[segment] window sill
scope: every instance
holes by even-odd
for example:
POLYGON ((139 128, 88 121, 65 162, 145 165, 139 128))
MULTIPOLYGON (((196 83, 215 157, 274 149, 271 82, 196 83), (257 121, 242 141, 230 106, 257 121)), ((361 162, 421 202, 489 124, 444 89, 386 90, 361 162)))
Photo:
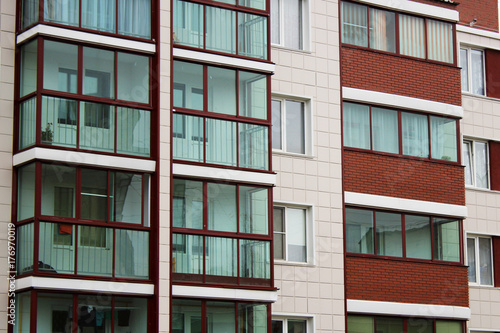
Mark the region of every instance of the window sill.
POLYGON ((496 190, 493 190, 489 188, 484 188, 476 187, 473 185, 465 185, 465 189, 468 190, 476 191, 481 192, 493 193, 500 194, 500 191, 496 190))
POLYGON ((314 155, 306 154, 294 153, 278 150, 274 150, 273 148, 272 152, 273 156, 275 155, 279 155, 284 156, 301 158, 308 159, 314 159, 315 157, 314 155))
POLYGON ((497 103, 500 99, 486 96, 487 95, 482 95, 476 94, 469 92, 465 91, 461 91, 462 95, 464 96, 481 99, 493 101, 497 101, 497 103))
POLYGON ((305 49, 297 49, 284 46, 276 44, 271 44, 271 48, 277 50, 290 51, 298 53, 307 54, 312 54, 312 51, 305 49))
POLYGON ((488 289, 495 290, 500 289, 500 287, 497 287, 493 285, 485 285, 474 283, 469 282, 469 287, 472 288, 488 289))
POLYGON ((275 258, 274 263, 275 265, 288 266, 293 266, 310 267, 314 267, 316 266, 312 263, 308 262, 295 262, 282 260, 276 259, 275 258))

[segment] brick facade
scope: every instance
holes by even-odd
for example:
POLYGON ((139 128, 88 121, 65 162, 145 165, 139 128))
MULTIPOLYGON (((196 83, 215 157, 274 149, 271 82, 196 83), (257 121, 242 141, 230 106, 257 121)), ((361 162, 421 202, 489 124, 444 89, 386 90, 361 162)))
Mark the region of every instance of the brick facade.
POLYGON ((402 260, 394 260, 382 258, 371 258, 347 256, 345 265, 346 275, 346 299, 380 301, 425 304, 433 304, 468 307, 468 282, 467 267, 463 266, 433 263, 413 262, 402 260))
POLYGON ((498 33, 498 5, 497 0, 461 0, 456 8, 459 12, 459 23, 465 25, 469 26, 471 22, 475 19, 478 21, 474 24, 474 28, 497 31, 498 33))

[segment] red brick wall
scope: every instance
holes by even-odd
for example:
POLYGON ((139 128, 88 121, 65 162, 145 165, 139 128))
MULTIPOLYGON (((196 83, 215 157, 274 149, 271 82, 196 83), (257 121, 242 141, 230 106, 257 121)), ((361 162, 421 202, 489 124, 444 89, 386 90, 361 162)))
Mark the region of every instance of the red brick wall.
POLYGON ((489 143, 489 147, 490 179, 490 188, 493 190, 500 191, 500 142, 490 141, 489 143))
POLYGON ((452 66, 439 64, 373 51, 343 46, 341 52, 342 86, 376 91, 419 98, 457 105, 461 105, 461 88, 460 69, 452 66))
POLYGON ((344 150, 344 190, 348 191, 395 197, 460 205, 465 205, 464 171, 462 166, 400 157, 377 154, 370 152, 344 150))
POLYGON ((377 258, 351 257, 347 256, 345 264, 346 276, 346 298, 351 299, 410 303, 433 304, 468 307, 468 280, 467 267, 432 263, 413 262, 400 260, 393 260, 377 258))
POLYGON ((497 0, 458 0, 459 4, 456 9, 459 11, 459 23, 469 26, 470 22, 472 22, 475 17, 478 22, 473 26, 476 28, 498 31, 498 17, 497 0))
POLYGON ((485 61, 486 83, 486 93, 488 97, 500 98, 500 66, 497 65, 500 63, 500 51, 489 49, 485 49, 485 61))

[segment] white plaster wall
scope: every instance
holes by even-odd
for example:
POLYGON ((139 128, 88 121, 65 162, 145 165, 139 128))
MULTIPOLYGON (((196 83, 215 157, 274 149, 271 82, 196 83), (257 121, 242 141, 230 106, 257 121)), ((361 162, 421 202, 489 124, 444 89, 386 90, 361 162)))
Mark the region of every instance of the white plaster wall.
POLYGON ((310 31, 309 35, 310 47, 305 51, 290 50, 283 48, 273 47, 271 60, 276 63, 276 73, 272 78, 272 93, 309 98, 312 115, 312 152, 306 156, 295 155, 277 152, 273 153, 272 167, 277 173, 277 186, 274 190, 274 201, 302 203, 313 205, 314 250, 314 265, 299 265, 275 263, 275 284, 278 289, 278 300, 272 307, 272 312, 281 314, 314 315, 315 332, 345 332, 344 307, 343 241, 342 212, 340 90, 339 62, 338 1, 333 1, 308 0, 310 11, 310 31))
POLYGON ((14 79, 14 58, 15 38, 14 34, 15 26, 15 1, 9 0, 0 0, 0 282, 0 304, 4 304, 0 308, 0 332, 7 332, 7 315, 6 311, 8 286, 6 278, 8 269, 7 264, 7 224, 11 221, 12 181, 12 157, 13 111, 14 79))

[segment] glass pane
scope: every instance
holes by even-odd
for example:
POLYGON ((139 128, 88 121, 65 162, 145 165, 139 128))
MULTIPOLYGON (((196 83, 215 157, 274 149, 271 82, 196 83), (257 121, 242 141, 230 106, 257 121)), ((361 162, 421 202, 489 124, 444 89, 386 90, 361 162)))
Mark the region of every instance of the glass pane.
POLYGON ((43 85, 44 89, 54 90, 73 93, 77 93, 78 47, 79 46, 70 44, 50 41, 46 40, 44 43, 44 52, 43 85))
POLYGON ((16 270, 19 275, 31 272, 33 271, 34 255, 34 223, 29 223, 17 227, 16 232, 16 270))
POLYGON ((374 319, 373 317, 365 316, 358 316, 348 315, 347 318, 347 333, 373 333, 375 332, 374 325, 374 319))
POLYGON ((22 0, 21 5, 20 11, 21 29, 24 29, 38 21, 39 15, 38 16, 39 10, 39 0, 22 0))
POLYGON ((179 179, 174 179, 173 181, 172 224, 173 227, 184 228, 203 229, 203 182, 179 179))
POLYGON ((268 139, 268 127, 264 126, 240 123, 239 126, 239 147, 240 159, 239 161, 240 167, 267 170, 268 168, 269 153, 268 146, 269 148, 268 139))
POLYGON ((453 34, 453 25, 449 23, 444 22, 435 20, 428 19, 426 20, 427 26, 427 30, 426 32, 427 36, 428 58, 432 60, 440 61, 450 63, 454 63, 453 34))
POLYGON ((428 120, 426 115, 402 112, 401 114, 402 120, 402 134, 403 154, 406 155, 429 158, 429 147, 428 120))
POLYGON ((115 115, 115 110, 114 106, 104 104, 87 102, 80 102, 80 118, 79 147, 82 148, 92 150, 113 152, 114 148, 115 115))
POLYGON ((269 190, 266 188, 253 187, 239 186, 239 232, 259 234, 268 234, 268 214, 269 216, 268 207, 269 204, 268 199, 268 194, 269 190))
POLYGON ((114 332, 148 332, 148 300, 144 298, 132 297, 115 297, 114 308, 115 313, 114 320, 114 332))
POLYGON ((400 333, 404 331, 403 328, 404 325, 403 318, 376 317, 376 323, 377 333, 400 333))
POLYGON ((488 158, 488 148, 487 143, 483 142, 474 142, 474 150, 475 174, 476 186, 482 188, 489 188, 489 181, 488 158))
POLYGON ((231 333, 235 332, 236 326, 236 313, 235 304, 231 302, 213 302, 207 301, 206 309, 207 323, 207 332, 219 333, 231 333))
POLYGON ((116 229, 115 258, 115 277, 147 279, 149 276, 149 233, 141 231, 118 229, 116 229))
POLYGON ((291 1, 287 1, 285 5, 282 6, 283 16, 283 22, 284 30, 281 34, 282 40, 283 45, 288 48, 295 49, 303 49, 303 26, 302 7, 303 5, 302 0, 293 0, 291 1))
POLYGON ((239 71, 239 115, 249 117, 260 119, 267 119, 267 76, 265 75, 242 71, 239 71))
POLYGON ((399 134, 398 115, 397 111, 389 110, 380 108, 372 107, 372 134, 373 150, 397 154, 399 151, 399 134))
POLYGON ((201 236, 177 234, 173 234, 173 246, 172 244, 173 258, 172 270, 174 273, 203 274, 203 240, 201 236))
POLYGON ((23 149, 27 147, 31 146, 35 144, 36 132, 36 97, 20 102, 19 111, 19 149, 23 149))
POLYGON ((265 10, 266 8, 266 1, 262 0, 239 0, 238 3, 240 5, 257 9, 265 10))
POLYGON ((303 262, 307 262, 308 258, 307 251, 307 231, 306 226, 307 218, 305 209, 287 207, 285 211, 286 217, 287 249, 288 254, 287 259, 290 261, 303 262))
POLYGON ((256 304, 238 303, 238 311, 239 333, 267 333, 267 305, 263 304, 256 304))
POLYGON ((237 232, 237 217, 236 186, 232 185, 227 185, 215 183, 209 183, 207 192, 208 228, 210 230, 233 232, 237 232))
POLYGON ((17 220, 20 221, 34 216, 35 194, 35 163, 32 163, 17 169, 18 184, 17 187, 17 220))
POLYGON ((151 112, 147 110, 142 110, 133 108, 117 107, 116 124, 117 122, 116 134, 117 138, 116 147, 118 153, 150 157, 150 139, 151 117, 151 112))
MULTIPOLYGON (((267 18, 265 17, 251 14, 239 13, 238 16, 238 38, 239 48, 238 53, 245 56, 263 59, 267 59, 267 18)), ((294 26, 290 27, 294 29, 294 26)))
POLYGON ((37 87, 37 39, 22 46, 20 50, 20 98, 30 93, 35 91, 37 87))
MULTIPOLYGON (((83 49, 83 94, 92 96, 108 98, 114 98, 114 52, 105 50, 85 47, 83 49)), ((103 0, 102 4, 111 0, 103 0)), ((87 0, 90 1, 98 1, 96 0, 87 0)))
POLYGON ((15 313, 15 323, 12 332, 15 333, 29 333, 30 325, 31 303, 31 292, 26 292, 24 293, 17 293, 15 296, 15 306, 16 304, 15 313))
POLYGON ((204 146, 203 141, 204 136, 203 121, 202 117, 191 116, 178 114, 173 114, 173 159, 179 159, 199 162, 203 162, 203 154, 204 146))
POLYGON ((467 185, 473 185, 472 160, 472 142, 468 141, 464 141, 462 146, 463 154, 463 163, 465 167, 464 169, 465 183, 467 185))
POLYGON ((78 245, 77 272, 80 274, 91 275, 108 276, 112 276, 113 257, 113 229, 89 226, 79 226, 78 229, 79 240, 78 245))
POLYGON ((175 107, 179 107, 199 110, 203 110, 203 66, 179 61, 174 61, 174 85, 173 89, 174 99, 173 103, 175 107))
POLYGON ((467 256, 468 272, 468 276, 469 282, 477 282, 476 269, 476 251, 475 238, 467 238, 467 256))
POLYGON ((227 53, 236 54, 236 15, 234 11, 213 7, 206 6, 206 48, 212 50, 227 53))
POLYGON ((79 16, 79 0, 60 0, 56 1, 48 0, 44 0, 44 19, 45 21, 63 24, 65 25, 78 26, 79 16))
POLYGON ((461 333, 463 330, 462 326, 462 322, 456 321, 455 321, 436 320, 435 324, 436 326, 435 333, 461 333))
POLYGON ((236 115, 236 71, 232 70, 213 67, 208 67, 208 111, 231 115, 236 115))
POLYGON ((286 101, 286 117, 285 121, 286 125, 286 151, 288 152, 304 154, 305 152, 305 116, 304 103, 295 101, 286 101))
POLYGON ((345 147, 350 147, 366 149, 370 149, 370 110, 369 106, 343 102, 343 138, 345 147))
POLYGON ((203 48, 203 29, 204 25, 203 20, 203 6, 198 4, 177 0, 173 0, 173 24, 172 28, 173 32, 173 43, 190 46, 198 48, 203 48))
MULTIPOLYGON (((98 332, 98 328, 103 333, 105 327, 109 327, 112 323, 112 297, 108 295, 104 295, 78 295, 78 306, 77 310, 78 316, 78 327, 84 332, 98 332)), ((115 321, 117 316, 115 312, 115 321)))
POLYGON ((274 253, 274 259, 285 259, 285 226, 284 213, 285 209, 280 207, 274 207, 273 210, 273 229, 274 233, 273 237, 274 245, 273 243, 274 253))
POLYGON ((151 0, 123 0, 118 2, 118 33, 120 34, 143 38, 151 39, 151 0))
POLYGON ((403 255, 402 248, 402 231, 401 214, 377 212, 375 213, 376 221, 376 234, 377 254, 380 255, 401 257, 403 255))
POLYGON ((280 101, 272 100, 272 149, 282 149, 282 112, 281 108, 282 102, 280 101))
POLYGON ((237 160, 236 122, 213 119, 206 119, 206 162, 209 163, 236 166, 237 160))
POLYGON ((395 17, 395 13, 393 12, 371 8, 369 9, 370 19, 370 48, 391 52, 396 52, 396 36, 395 17))
POLYGON ((410 258, 427 259, 432 259, 431 250, 431 234, 430 219, 429 217, 410 215, 405 215, 405 224, 406 246, 406 257, 410 258))
POLYGON ((281 320, 272 320, 272 325, 271 332, 274 333, 283 333, 283 321, 281 320))
POLYGON ((56 223, 48 223, 40 222, 39 233, 39 272, 74 274, 75 245, 75 228, 73 225, 56 223))
POLYGON ((108 218, 108 172, 106 171, 90 169, 81 169, 81 219, 101 220, 106 221, 108 218))
POLYGON ((116 0, 81 0, 82 16, 82 27, 95 30, 111 32, 115 32, 116 28, 115 14, 116 6, 116 0))
POLYGON ((281 44, 281 37, 280 39, 281 31, 281 14, 280 16, 281 11, 280 0, 272 0, 270 1, 271 5, 271 43, 276 44, 281 44))
POLYGON ((453 119, 431 116, 431 147, 432 157, 443 160, 457 162, 457 121, 453 119))
POLYGON ((253 240, 240 240, 240 276, 251 278, 270 279, 271 272, 270 255, 270 242, 253 240))
POLYGON ((131 101, 141 103, 149 103, 149 96, 150 92, 149 83, 149 57, 125 53, 118 52, 117 61, 117 98, 121 100, 131 101))
POLYGON ((209 275, 228 276, 237 277, 237 239, 214 237, 206 237, 206 274, 209 275))
POLYGON ((76 148, 77 130, 77 125, 78 105, 77 101, 53 97, 42 96, 42 106, 41 121, 42 125, 41 132, 41 144, 50 144, 55 146, 72 147, 76 148))
POLYGON ((172 333, 202 333, 202 302, 195 300, 177 299, 172 300, 172 333))
POLYGON ((460 260, 460 248, 459 225, 459 221, 451 219, 439 218, 433 218, 433 237, 434 259, 439 260, 459 262, 460 260))
POLYGON ((410 333, 434 333, 434 321, 433 319, 429 319, 414 317, 412 317, 407 320, 407 332, 410 333))
POLYGON ((479 238, 479 251, 480 283, 483 285, 492 285, 492 255, 491 238, 479 238))
POLYGON ((286 322, 288 322, 288 333, 307 333, 306 322, 305 320, 292 320, 290 319, 286 322))
POLYGON ((36 317, 37 323, 37 331, 42 332, 72 332, 73 312, 73 295, 69 295, 50 293, 39 293, 37 296, 37 312, 36 317))
POLYGON ((42 184, 41 207, 42 215, 58 216, 63 217, 75 217, 75 206, 76 172, 76 168, 72 167, 61 166, 54 164, 42 164, 42 184))
POLYGON ((484 71, 484 62, 483 51, 477 50, 471 50, 470 53, 471 71, 470 69, 471 81, 471 93, 481 95, 485 95, 484 71))
POLYGON ((112 191, 110 201, 110 219, 113 221, 140 224, 142 223, 142 195, 143 179, 142 175, 127 173, 117 172, 111 174, 111 189, 112 191))
POLYGON ((373 212, 368 210, 362 210, 358 209, 346 208, 345 212, 346 216, 346 252, 374 254, 373 227, 373 212))
POLYGON ((461 87, 462 91, 469 91, 469 79, 468 58, 468 50, 466 49, 460 49, 460 57, 461 77, 461 87))
POLYGON ((413 16, 399 14, 399 34, 400 52, 401 54, 420 58, 425 58, 426 49, 425 48, 425 34, 424 19, 413 16))
POLYGON ((341 2, 342 38, 342 42, 345 43, 360 46, 368 47, 368 34, 367 11, 367 6, 361 5, 345 2, 341 2))

